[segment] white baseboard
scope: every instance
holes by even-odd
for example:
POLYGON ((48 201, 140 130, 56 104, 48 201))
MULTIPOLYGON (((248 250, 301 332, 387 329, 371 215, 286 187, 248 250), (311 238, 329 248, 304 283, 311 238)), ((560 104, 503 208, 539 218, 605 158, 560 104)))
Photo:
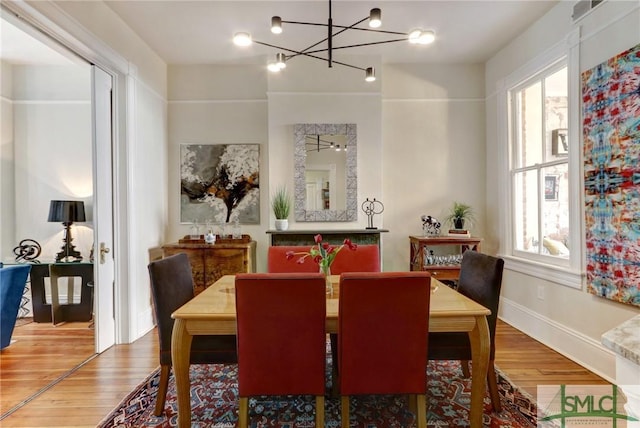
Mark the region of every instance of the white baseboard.
POLYGON ((599 342, 581 333, 531 310, 528 308, 506 298, 500 298, 499 318, 521 331, 608 381, 615 384, 615 354, 606 348, 599 342))

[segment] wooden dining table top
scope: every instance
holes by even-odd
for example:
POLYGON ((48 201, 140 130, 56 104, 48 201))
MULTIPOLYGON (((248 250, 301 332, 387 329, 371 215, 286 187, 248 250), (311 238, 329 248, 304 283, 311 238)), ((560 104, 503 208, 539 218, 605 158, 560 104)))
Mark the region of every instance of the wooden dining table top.
MULTIPOLYGON (((227 322, 236 320, 235 293, 235 275, 225 275, 193 299, 171 314, 174 319, 227 322)), ((445 285, 432 277, 431 281, 430 326, 430 331, 468 331, 469 325, 452 328, 452 323, 455 318, 460 318, 459 322, 463 323, 476 316, 485 316, 491 314, 488 309, 445 285), (447 324, 442 329, 437 327, 442 323, 447 324)), ((327 313, 328 329, 332 333, 333 321, 337 322, 339 306, 339 275, 332 275, 332 280, 334 287, 333 293, 327 295, 326 309, 327 313)), ((228 331, 229 334, 235 334, 235 331, 228 331)))

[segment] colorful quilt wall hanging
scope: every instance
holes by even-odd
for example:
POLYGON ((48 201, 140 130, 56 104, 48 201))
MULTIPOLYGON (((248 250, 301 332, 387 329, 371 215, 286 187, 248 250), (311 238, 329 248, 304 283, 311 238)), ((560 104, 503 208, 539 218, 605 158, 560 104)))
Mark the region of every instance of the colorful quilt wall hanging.
POLYGON ((640 307, 640 44, 613 57, 582 74, 583 123, 586 233, 586 271, 588 292, 615 301, 640 307))

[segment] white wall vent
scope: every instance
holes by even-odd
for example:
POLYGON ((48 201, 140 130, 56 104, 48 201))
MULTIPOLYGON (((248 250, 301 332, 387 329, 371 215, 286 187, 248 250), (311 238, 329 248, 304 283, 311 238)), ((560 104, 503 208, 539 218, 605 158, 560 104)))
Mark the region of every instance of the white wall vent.
POLYGON ((605 0, 579 0, 574 6, 573 11, 572 18, 574 22, 575 22, 581 18, 587 13, 605 0))

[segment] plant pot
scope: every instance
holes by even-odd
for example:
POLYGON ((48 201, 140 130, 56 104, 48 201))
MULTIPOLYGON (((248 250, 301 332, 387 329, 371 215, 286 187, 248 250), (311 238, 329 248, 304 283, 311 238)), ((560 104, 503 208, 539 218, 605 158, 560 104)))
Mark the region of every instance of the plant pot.
POLYGON ((276 219, 275 222, 275 226, 276 230, 280 231, 284 231, 288 230, 288 219, 276 219))
POLYGON ((455 218, 454 221, 454 228, 457 229, 464 229, 465 220, 461 218, 455 218))

